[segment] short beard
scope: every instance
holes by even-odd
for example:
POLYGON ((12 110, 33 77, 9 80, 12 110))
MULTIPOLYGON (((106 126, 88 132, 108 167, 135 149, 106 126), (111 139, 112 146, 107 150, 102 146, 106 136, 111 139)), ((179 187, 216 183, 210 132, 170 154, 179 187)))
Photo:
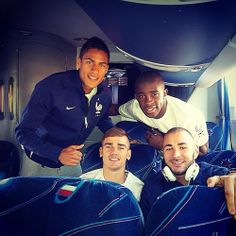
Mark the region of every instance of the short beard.
POLYGON ((195 161, 195 158, 193 153, 193 158, 191 162, 190 162, 188 166, 184 171, 180 172, 175 172, 172 170, 171 170, 174 175, 176 176, 180 176, 185 175, 188 169, 195 161))

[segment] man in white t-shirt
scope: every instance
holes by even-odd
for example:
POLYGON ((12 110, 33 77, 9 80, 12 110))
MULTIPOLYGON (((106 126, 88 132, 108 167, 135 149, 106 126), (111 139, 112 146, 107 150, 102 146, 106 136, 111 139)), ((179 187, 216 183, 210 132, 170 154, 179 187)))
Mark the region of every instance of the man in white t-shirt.
POLYGON ((201 111, 195 108, 189 104, 177 98, 167 95, 167 88, 166 90, 163 79, 156 71, 151 71, 147 72, 144 72, 141 76, 137 78, 135 85, 135 99, 129 101, 119 107, 119 113, 123 116, 144 123, 150 127, 161 131, 155 133, 148 131, 146 135, 147 141, 153 146, 159 149, 161 149, 163 141, 163 133, 166 133, 170 129, 174 127, 182 127, 188 130, 192 135, 196 143, 199 147, 200 154, 205 154, 208 150, 208 133, 205 119, 201 111))
POLYGON ((85 179, 91 179, 89 178, 111 181, 118 183, 122 185, 131 190, 136 199, 139 201, 141 192, 143 187, 144 183, 130 172, 125 169, 126 165, 126 161, 131 158, 131 154, 130 145, 127 133, 123 130, 119 128, 114 127, 106 131, 102 139, 102 145, 99 150, 100 157, 103 159, 103 168, 91 171, 84 174, 79 177, 85 179))

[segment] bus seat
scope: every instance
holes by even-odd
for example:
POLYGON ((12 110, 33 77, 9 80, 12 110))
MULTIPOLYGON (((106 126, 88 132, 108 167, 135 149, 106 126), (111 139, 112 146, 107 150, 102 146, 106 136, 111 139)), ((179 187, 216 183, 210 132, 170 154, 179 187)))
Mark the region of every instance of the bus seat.
POLYGON ((221 188, 210 188, 203 186, 186 186, 182 187, 178 187, 164 193, 159 197, 158 197, 151 210, 146 220, 145 235, 151 236, 168 236, 172 235, 177 236, 202 235, 213 235, 222 236, 227 235, 228 228, 234 219, 228 212, 224 196, 224 190, 221 188))
MULTIPOLYGON (((147 177, 153 174, 154 174, 161 169, 161 158, 155 148, 149 145, 145 144, 131 144, 131 158, 127 163, 126 169, 133 173, 135 175, 139 178, 144 181, 147 177)), ((99 148, 101 144, 100 143, 96 143, 91 145, 86 149, 83 159, 81 163, 82 172, 85 173, 95 169, 102 168, 102 159, 99 155, 99 148)))
POLYGON ((144 228, 142 213, 136 200, 130 191, 122 186, 111 182, 95 180, 82 180, 78 178, 60 177, 21 177, 19 176, 6 179, 0 181, 0 236, 14 236, 18 235, 31 236, 35 236, 74 235, 89 236, 93 235, 118 236, 122 235, 139 236, 143 235, 144 228))
POLYGON ((0 140, 0 179, 9 178, 7 177, 17 176, 19 173, 20 166, 20 162, 18 150, 16 146, 12 143, 8 141, 6 141, 0 140))
POLYGON ((207 124, 208 133, 209 137, 209 151, 221 151, 223 146, 223 132, 221 127, 215 123, 213 122, 206 122, 207 124))
MULTIPOLYGON (((116 126, 125 130, 128 134, 130 139, 132 139, 136 140, 141 142, 139 143, 144 143, 148 144, 145 138, 146 131, 151 128, 141 122, 121 121, 116 124, 116 126)), ((209 147, 210 151, 218 151, 222 150, 223 138, 223 134, 222 129, 220 126, 213 122, 206 122, 209 136, 209 147)))
POLYGON ((226 167, 230 169, 235 169, 236 167, 236 153, 235 151, 227 150, 223 150, 221 151, 217 151, 209 152, 206 154, 202 156, 199 156, 196 160, 197 162, 204 161, 213 165, 216 165, 226 167))
POLYGON ((148 144, 148 143, 145 138, 146 131, 151 128, 149 127, 143 123, 139 122, 125 121, 121 121, 116 124, 116 127, 118 127, 126 131, 128 135, 130 140, 136 140, 140 142, 141 143, 148 144))

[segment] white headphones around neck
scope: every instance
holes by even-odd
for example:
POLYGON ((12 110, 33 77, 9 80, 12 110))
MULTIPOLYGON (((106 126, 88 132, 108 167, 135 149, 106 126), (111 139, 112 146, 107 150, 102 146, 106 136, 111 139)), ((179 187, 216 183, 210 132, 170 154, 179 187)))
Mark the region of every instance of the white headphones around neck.
MULTIPOLYGON (((192 163, 194 164, 190 165, 185 174, 185 180, 189 182, 192 180, 194 180, 197 176, 199 172, 199 165, 196 163, 192 163)), ((168 166, 165 166, 162 170, 162 172, 164 176, 167 181, 176 181, 176 178, 168 166)))

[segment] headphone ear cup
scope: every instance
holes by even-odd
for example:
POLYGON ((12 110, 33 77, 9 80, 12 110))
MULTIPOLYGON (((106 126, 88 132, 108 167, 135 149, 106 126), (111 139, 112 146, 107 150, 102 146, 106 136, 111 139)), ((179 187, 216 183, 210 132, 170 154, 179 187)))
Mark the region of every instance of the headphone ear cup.
POLYGON ((165 166, 162 170, 162 172, 164 176, 167 181, 173 181, 171 182, 176 181, 176 178, 168 166, 165 166))
POLYGON ((186 172, 185 176, 185 180, 189 182, 190 181, 193 179, 194 180, 197 176, 199 172, 199 165, 196 163, 192 163, 194 164, 190 165, 186 172))

